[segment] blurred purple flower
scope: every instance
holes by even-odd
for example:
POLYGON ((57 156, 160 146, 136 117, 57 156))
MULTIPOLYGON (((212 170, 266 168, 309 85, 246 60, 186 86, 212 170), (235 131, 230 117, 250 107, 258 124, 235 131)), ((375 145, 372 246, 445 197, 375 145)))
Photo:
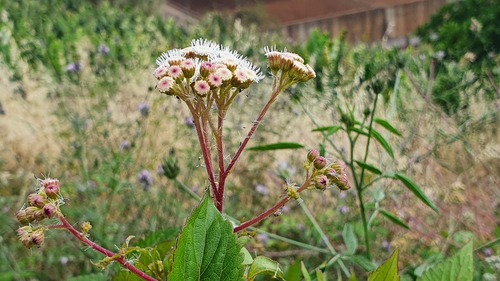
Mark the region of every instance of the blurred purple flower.
POLYGON ((128 150, 128 148, 129 150, 131 146, 128 140, 124 140, 120 145, 120 149, 124 151, 128 150))
POLYGON ((385 240, 382 243, 382 249, 387 252, 388 252, 392 249, 391 248, 390 242, 389 242, 385 240))
POLYGON ((66 70, 67 72, 72 73, 76 73, 81 71, 82 67, 82 66, 79 62, 75 62, 67 65, 66 70))
POLYGON ((160 163, 157 167, 156 172, 158 175, 163 176, 164 174, 164 169, 162 164, 160 163))
POLYGON ((493 254, 493 250, 490 248, 486 248, 482 251, 483 253, 486 257, 491 257, 493 254))
POLYGON ((149 188, 153 183, 153 178, 151 174, 148 170, 142 170, 138 175, 138 179, 139 183, 143 186, 143 188, 145 191, 149 189, 149 188))
POLYGON ((139 110, 141 114, 141 116, 146 117, 149 115, 150 108, 147 102, 144 102, 139 105, 139 110))
POLYGON ((260 233, 262 234, 257 234, 256 237, 258 240, 259 241, 265 246, 267 243, 269 239, 269 236, 266 234, 260 233))
POLYGON ((110 49, 107 45, 103 44, 102 44, 98 46, 98 53, 103 56, 105 56, 109 55, 110 51, 110 49))
POLYGON ((265 186, 261 184, 259 184, 255 186, 255 190, 258 194, 259 193, 263 195, 268 195, 269 193, 269 189, 265 186))
POLYGON ((415 36, 416 37, 413 37, 409 38, 409 44, 412 46, 418 46, 420 44, 421 40, 420 38, 415 36))
POLYGON ((439 51, 437 52, 436 52, 435 56, 438 60, 442 60, 446 55, 444 51, 439 51))
POLYGON ((192 118, 188 117, 187 116, 184 120, 185 125, 190 128, 194 128, 195 126, 194 120, 192 118))
POLYGON ((347 192, 340 192, 339 195, 339 199, 343 199, 342 200, 346 198, 347 196, 347 192))
POLYGON ((437 34, 434 32, 433 32, 429 35, 429 39, 432 41, 436 41, 439 37, 438 34, 437 34))
POLYGON ((342 214, 347 214, 349 211, 349 207, 345 206, 341 206, 339 209, 339 212, 342 214))

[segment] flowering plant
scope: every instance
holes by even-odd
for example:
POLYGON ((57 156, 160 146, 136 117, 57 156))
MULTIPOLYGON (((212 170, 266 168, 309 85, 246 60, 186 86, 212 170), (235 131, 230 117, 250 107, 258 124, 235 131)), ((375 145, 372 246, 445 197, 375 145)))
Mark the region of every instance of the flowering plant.
MULTIPOLYGON (((244 57, 236 52, 210 41, 200 39, 192 41, 191 47, 171 50, 161 55, 156 61, 158 66, 153 73, 158 81, 156 87, 160 93, 175 97, 185 103, 192 115, 206 170, 209 184, 208 193, 191 216, 177 240, 176 246, 165 256, 161 256, 158 250, 129 246, 130 236, 117 253, 107 250, 89 239, 90 223, 83 223, 81 231, 76 230, 66 219, 61 210, 64 200, 60 192, 59 181, 55 179, 40 180, 36 192, 28 196, 28 207, 23 207, 17 214, 18 221, 24 225, 17 230, 20 240, 27 247, 39 246, 43 243, 45 230, 54 229, 65 229, 86 245, 107 256, 96 265, 104 268, 113 262, 117 262, 143 280, 234 280, 241 279, 254 280, 255 276, 263 272, 261 268, 274 268, 274 276, 282 279, 282 275, 275 264, 262 257, 253 259, 248 255, 234 233, 240 233, 273 214, 291 200, 300 200, 300 192, 311 189, 324 190, 333 186, 345 191, 350 187, 343 162, 330 162, 316 150, 309 151, 304 164, 305 178, 301 185, 287 184, 284 188, 286 196, 273 206, 249 220, 235 226, 223 217, 226 183, 231 172, 265 115, 284 90, 298 83, 305 82, 315 78, 315 72, 299 55, 285 51, 279 51, 274 48, 265 48, 273 81, 270 97, 244 139, 232 157, 227 162, 223 136, 225 119, 232 103, 239 94, 264 78, 263 74, 244 57), (133 253, 149 257, 145 266, 140 266, 127 256, 133 253), (50 225, 34 224, 53 217, 60 223, 50 225), (212 152, 211 142, 215 142, 216 152, 212 152)), ((164 169, 166 177, 174 179, 179 171, 165 164, 164 169)))

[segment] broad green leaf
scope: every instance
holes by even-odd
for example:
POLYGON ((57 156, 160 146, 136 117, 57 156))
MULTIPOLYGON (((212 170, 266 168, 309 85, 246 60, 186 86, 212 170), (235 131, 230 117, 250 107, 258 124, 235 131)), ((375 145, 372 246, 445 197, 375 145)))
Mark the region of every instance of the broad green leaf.
POLYGON ((376 131, 377 130, 372 129, 371 134, 371 136, 375 138, 379 143, 386 151, 390 156, 390 157, 394 159, 394 155, 393 151, 391 147, 381 134, 376 131))
POLYGON ((392 133, 396 135, 401 136, 401 133, 396 129, 387 121, 383 119, 375 118, 374 120, 375 122, 383 127, 392 133))
POLYGON ((355 161, 357 164, 359 166, 373 173, 374 174, 381 175, 382 173, 382 171, 375 167, 371 165, 364 162, 358 161, 355 160, 355 161))
POLYGON ((288 269, 284 277, 285 280, 290 281, 301 281, 302 279, 301 268, 301 264, 298 260, 297 262, 293 263, 288 269))
POLYGON ((171 271, 168 276, 168 280, 177 280, 194 281, 198 280, 213 281, 227 281, 240 280, 243 275, 243 257, 240 253, 241 248, 237 242, 237 237, 233 232, 233 228, 230 222, 226 221, 215 207, 211 201, 210 196, 205 196, 200 205, 192 214, 180 235, 175 252, 171 271))
POLYGON ((400 279, 398 272, 398 258, 399 250, 396 250, 387 261, 382 264, 382 265, 369 275, 368 281, 399 281, 400 279))
POLYGON ((424 273, 422 277, 417 279, 417 281, 443 281, 466 280, 473 280, 473 250, 472 243, 469 243, 456 253, 456 254, 442 262, 437 265, 424 273))
POLYGON ((271 150, 290 149, 297 149, 305 147, 301 144, 297 143, 284 142, 280 142, 282 143, 277 143, 259 146, 248 148, 248 150, 255 151, 267 151, 271 150))
POLYGON ((327 135, 326 136, 334 135, 333 134, 342 129, 342 126, 328 126, 326 127, 322 127, 311 130, 314 132, 323 132, 327 135))
POLYGON ((342 232, 342 236, 347 249, 345 253, 345 254, 349 255, 353 255, 356 251, 358 244, 357 240, 355 235, 353 226, 351 224, 347 223, 348 224, 345 224, 342 232))
POLYGON ((311 278, 306 267, 305 266, 305 265, 302 260, 301 263, 301 268, 302 274, 304 278, 305 281, 311 281, 311 278))
POLYGON ((283 273, 279 266, 278 262, 266 257, 262 256, 257 256, 254 260, 248 272, 247 277, 249 281, 253 281, 258 275, 264 275, 271 276, 277 280, 285 280, 283 277, 283 273))
POLYGON ((439 213, 439 211, 435 204, 428 198, 418 185, 405 175, 401 173, 395 173, 395 178, 399 179, 402 183, 420 199, 423 203, 427 205, 437 213, 439 213))
POLYGON ((380 213, 394 223, 398 225, 407 229, 410 229, 410 227, 403 221, 395 215, 382 209, 379 209, 380 213))
POLYGON ((93 274, 89 274, 73 277, 72 277, 66 280, 70 281, 104 281, 108 280, 108 277, 103 273, 95 273, 93 274))

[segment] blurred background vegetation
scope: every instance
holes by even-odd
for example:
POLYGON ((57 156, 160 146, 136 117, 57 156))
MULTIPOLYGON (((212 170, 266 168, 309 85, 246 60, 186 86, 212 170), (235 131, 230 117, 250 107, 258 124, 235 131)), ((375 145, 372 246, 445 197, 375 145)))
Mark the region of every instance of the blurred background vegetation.
MULTIPOLYGON (((175 152, 180 168, 179 179, 201 196, 207 186, 199 148, 187 110, 177 100, 165 98, 154 91, 155 80, 151 75, 156 57, 170 48, 187 46, 192 39, 203 37, 233 48, 264 69, 266 65, 262 47, 274 45, 299 53, 313 66, 318 76, 316 81, 291 89, 280 98, 252 141, 254 145, 288 141, 302 143, 308 149, 325 146, 325 140, 313 128, 340 124, 342 118, 336 107, 350 108, 361 119, 372 98, 364 87, 364 81, 382 71, 389 73, 384 79, 383 101, 376 116, 388 120, 402 133, 402 137, 385 136, 394 146, 395 160, 390 159, 380 146, 370 157, 378 166, 407 173, 420 185, 441 211, 437 216, 396 183, 378 182, 365 199, 370 209, 379 203, 406 222, 411 229, 405 229, 378 217, 372 226, 374 261, 380 263, 396 248, 400 248, 400 267, 405 280, 413 280, 426 268, 447 256, 470 239, 474 240, 476 269, 475 280, 498 280, 499 244, 478 248, 500 236, 499 220, 500 140, 499 136, 500 82, 500 5, 492 0, 467 0, 447 5, 416 33, 421 42, 402 48, 392 48, 379 44, 348 45, 344 36, 331 39, 328 35, 315 30, 306 42, 289 42, 280 33, 261 32, 256 22, 268 25, 268 20, 251 11, 228 16, 215 13, 207 15, 196 24, 180 26, 175 20, 162 18, 158 13, 159 1, 98 1, 50 0, 42 3, 32 0, 0 0, 0 204, 0 280, 78 280, 77 276, 95 273, 94 277, 106 280, 116 272, 111 268, 102 273, 88 261, 98 261, 101 256, 82 247, 65 233, 51 232, 42 249, 26 250, 17 240, 15 214, 33 188, 36 177, 50 176, 60 179, 67 202, 64 211, 71 222, 90 221, 94 227, 91 233, 93 240, 112 250, 132 234, 142 239, 148 233, 166 229, 178 229, 197 203, 164 177, 159 169, 162 160, 175 152), (380 190, 386 195, 384 201, 379 202, 380 190)), ((227 213, 243 221, 280 200, 284 180, 298 183, 303 175, 302 166, 307 150, 247 152, 233 173, 228 189, 227 213)), ((334 189, 321 194, 304 194, 304 200, 338 251, 346 250, 341 234, 345 223, 351 223, 358 238, 363 235, 355 191, 340 194, 334 189)), ((270 81, 263 81, 238 100, 227 124, 227 151, 235 151, 264 102, 270 81)), ((291 203, 279 215, 264 222, 259 227, 273 233, 319 247, 325 247, 298 205, 291 203)), ((252 251, 277 259, 286 269, 301 259, 312 269, 326 260, 323 254, 299 248, 261 234, 251 242, 252 251)), ((361 278, 366 270, 357 263, 347 264, 361 278)), ((332 141, 342 150, 349 150, 346 139, 339 138, 332 141)))

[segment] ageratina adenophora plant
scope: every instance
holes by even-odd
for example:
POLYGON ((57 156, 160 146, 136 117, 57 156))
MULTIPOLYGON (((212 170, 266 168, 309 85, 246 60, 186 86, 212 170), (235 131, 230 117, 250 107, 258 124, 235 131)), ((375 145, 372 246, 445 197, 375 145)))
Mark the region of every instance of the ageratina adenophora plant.
POLYGON ((265 76, 244 57, 234 51, 210 41, 199 39, 192 41, 191 46, 183 49, 173 49, 161 55, 156 62, 158 66, 152 74, 158 81, 156 87, 159 92, 168 96, 174 96, 186 104, 192 115, 208 178, 209 186, 208 193, 188 220, 177 240, 177 244, 169 253, 170 258, 161 257, 146 266, 139 266, 126 256, 132 253, 147 255, 137 247, 129 247, 129 238, 118 252, 113 252, 100 246, 89 239, 90 223, 84 222, 79 231, 68 222, 60 208, 64 203, 58 179, 47 179, 39 180, 35 193, 29 195, 27 205, 17 212, 17 218, 22 225, 18 230, 19 240, 27 247, 40 246, 44 241, 44 233, 50 229, 65 229, 87 246, 107 256, 97 264, 103 268, 115 261, 144 280, 210 280, 253 280, 251 267, 254 262, 243 265, 242 246, 237 243, 235 234, 255 225, 276 212, 290 200, 298 200, 302 191, 312 189, 324 190, 333 186, 345 191, 349 186, 343 162, 331 162, 319 155, 317 150, 310 150, 305 161, 305 179, 301 185, 289 184, 283 188, 287 195, 267 210, 247 221, 235 226, 223 218, 226 183, 231 172, 265 115, 282 92, 295 84, 308 81, 315 78, 315 72, 299 55, 285 51, 279 51, 274 48, 264 48, 273 82, 269 99, 236 151, 225 151, 223 134, 226 115, 236 97, 265 76), (42 223, 49 220, 57 224, 42 223), (229 160, 225 159, 228 154, 232 156, 229 160))

